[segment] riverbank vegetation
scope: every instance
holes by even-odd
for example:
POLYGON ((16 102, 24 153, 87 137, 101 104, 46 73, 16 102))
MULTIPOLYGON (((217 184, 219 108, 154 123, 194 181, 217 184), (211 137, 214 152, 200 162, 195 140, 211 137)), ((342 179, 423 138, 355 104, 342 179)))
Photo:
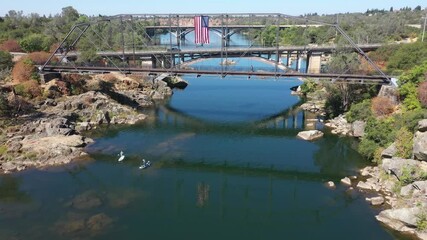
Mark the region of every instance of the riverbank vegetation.
MULTIPOLYGON (((421 37, 421 29, 413 26, 418 25, 422 25, 425 12, 419 5, 413 9, 409 7, 399 9, 382 10, 374 9, 369 9, 364 13, 350 13, 329 15, 307 14, 298 18, 288 18, 278 23, 282 25, 289 24, 305 25, 310 24, 315 25, 320 23, 337 24, 358 44, 381 43, 385 43, 405 41, 410 41, 421 37)), ((279 45, 301 45, 316 44, 318 45, 336 43, 334 44, 347 44, 347 42, 332 26, 301 27, 303 26, 283 29, 279 31, 279 45)), ((273 18, 258 23, 269 25, 264 30, 252 30, 247 33, 252 39, 257 39, 258 43, 267 46, 274 46, 276 43, 276 37, 277 21, 273 18)))
POLYGON ((302 92, 306 94, 322 88, 327 88, 327 94, 325 108, 327 118, 333 118, 341 114, 345 114, 347 121, 352 123, 358 120, 366 122, 365 135, 361 140, 359 147, 359 151, 367 158, 378 162, 380 161, 382 151, 396 141, 398 151, 397 156, 407 158, 411 156, 412 146, 411 142, 419 120, 427 118, 427 54, 418 58, 412 58, 413 53, 427 51, 427 44, 419 42, 414 44, 400 45, 395 47, 396 51, 390 53, 388 62, 385 62, 383 69, 387 72, 400 72, 398 92, 393 96, 377 96, 379 88, 367 85, 360 86, 356 85, 340 84, 318 83, 311 81, 305 82, 301 87, 302 92), (396 62, 401 62, 410 63, 411 67, 401 64, 393 64, 396 62), (401 53, 406 51, 406 55, 401 53))

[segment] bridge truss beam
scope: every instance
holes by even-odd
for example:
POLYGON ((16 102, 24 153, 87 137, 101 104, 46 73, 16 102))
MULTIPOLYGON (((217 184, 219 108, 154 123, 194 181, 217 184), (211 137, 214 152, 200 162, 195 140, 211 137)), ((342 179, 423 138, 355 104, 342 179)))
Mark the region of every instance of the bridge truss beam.
MULTIPOLYGON (((104 22, 108 23, 114 20, 119 20, 121 28, 122 48, 121 60, 123 67, 112 60, 112 56, 104 56, 114 67, 119 72, 125 73, 131 70, 137 72, 146 72, 145 69, 138 70, 137 68, 126 66, 126 56, 124 34, 126 22, 130 22, 131 29, 133 62, 137 61, 135 42, 135 28, 136 22, 140 19, 156 19, 163 23, 167 23, 167 26, 159 26, 159 28, 168 29, 170 34, 169 49, 173 49, 172 42, 172 32, 176 29, 176 38, 181 38, 182 34, 181 30, 183 25, 180 25, 180 19, 185 18, 191 18, 198 14, 123 14, 104 18, 99 20, 75 25, 66 36, 55 51, 49 58, 44 65, 40 67, 40 71, 61 71, 61 66, 50 66, 51 62, 55 55, 60 53, 61 57, 59 64, 67 57, 68 53, 74 50, 76 45, 82 37, 86 35, 87 31, 92 27, 100 23, 104 22)), ((216 27, 220 29, 221 41, 221 62, 227 61, 228 55, 228 49, 227 39, 231 34, 229 27, 229 18, 245 18, 264 17, 276 27, 276 37, 274 42, 276 58, 275 59, 275 72, 266 74, 269 76, 285 76, 286 74, 281 73, 278 68, 280 56, 279 35, 279 31, 284 20, 289 19, 300 21, 300 23, 307 25, 311 23, 318 26, 327 26, 335 28, 349 43, 351 47, 369 63, 377 72, 380 76, 375 76, 377 81, 379 79, 385 84, 389 84, 391 79, 387 76, 345 32, 342 28, 335 24, 312 20, 304 17, 297 17, 278 13, 260 14, 249 13, 247 14, 204 14, 216 19, 216 27)), ((175 55, 180 59, 181 52, 165 52, 163 56, 153 55, 159 62, 169 62, 163 67, 167 69, 151 69, 152 72, 189 73, 188 70, 180 70, 175 63, 175 55)), ((333 73, 329 75, 334 81, 338 81, 351 79, 346 73, 338 75, 333 73)), ((230 73, 222 64, 220 74, 222 77, 228 75, 242 75, 243 72, 230 73)), ((77 72, 85 69, 74 65, 73 67, 77 72)), ((108 47, 108 42, 103 37, 98 35, 108 47)), ((70 71, 69 67, 62 66, 62 70, 66 71, 70 71)), ((99 46, 96 46, 95 41, 88 40, 93 43, 99 53, 99 46)), ((251 45, 246 52, 242 53, 243 57, 250 51, 251 45)), ((246 72, 246 75, 256 75, 252 72, 246 72)), ((107 68, 99 69, 100 71, 111 70, 107 68)), ((249 26, 255 26, 254 22, 250 22, 249 26)), ((366 75, 365 79, 372 80, 366 75)), ((95 69, 87 69, 90 71, 95 71, 95 69)), ((151 37, 145 32, 148 38, 151 37)), ((292 76, 289 72, 287 76, 292 76)), ((211 74, 206 71, 205 74, 211 74)), ((200 72, 192 71, 199 74, 200 72)), ((359 76, 355 79, 360 79, 359 76)), ((325 77, 326 75, 320 76, 325 77)))

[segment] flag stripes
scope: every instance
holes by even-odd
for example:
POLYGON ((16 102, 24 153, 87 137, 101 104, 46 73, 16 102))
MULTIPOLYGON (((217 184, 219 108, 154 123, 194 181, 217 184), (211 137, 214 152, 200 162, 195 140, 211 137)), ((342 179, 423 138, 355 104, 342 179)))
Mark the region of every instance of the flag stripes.
POLYGON ((209 35, 209 17, 207 16, 196 16, 194 17, 195 37, 195 43, 198 44, 205 44, 210 42, 209 35))

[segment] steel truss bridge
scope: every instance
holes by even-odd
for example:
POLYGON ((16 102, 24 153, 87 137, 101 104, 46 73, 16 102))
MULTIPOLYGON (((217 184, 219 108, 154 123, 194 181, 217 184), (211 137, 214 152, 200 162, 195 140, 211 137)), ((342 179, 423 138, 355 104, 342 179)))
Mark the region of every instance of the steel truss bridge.
POLYGON ((187 33, 195 30, 190 25, 194 16, 199 14, 149 14, 119 15, 101 18, 95 21, 77 24, 69 32, 45 64, 39 67, 41 73, 75 72, 82 73, 106 73, 110 72, 137 73, 143 72, 156 74, 167 73, 172 75, 181 74, 195 74, 199 76, 203 74, 226 76, 239 75, 267 77, 306 77, 326 79, 337 82, 387 84, 391 84, 391 77, 386 75, 365 53, 376 49, 381 45, 375 44, 358 46, 339 25, 311 20, 306 18, 275 13, 273 14, 203 14, 210 17, 210 23, 220 36, 221 47, 216 49, 205 48, 187 49, 179 49, 180 42, 187 33), (336 51, 337 46, 279 46, 279 29, 292 26, 291 20, 295 27, 310 26, 326 26, 334 28, 348 43, 340 48, 358 53, 360 59, 367 62, 370 67, 376 71, 375 75, 339 73, 327 73, 313 72, 303 73, 288 70, 282 71, 283 67, 289 67, 289 60, 292 56, 297 59, 297 71, 299 58, 303 56, 307 57, 306 70, 310 67, 312 57, 336 51), (229 70, 227 66, 221 65, 215 70, 200 70, 183 68, 175 62, 178 60, 215 57, 225 61, 230 57, 267 57, 274 66, 274 71, 255 71, 251 70, 241 71, 229 70), (228 46, 230 36, 240 29, 261 29, 267 26, 276 26, 276 34, 274 47, 259 47, 251 45, 246 48, 233 48, 228 46), (84 37, 88 38, 97 54, 104 59, 103 64, 75 64, 73 59, 79 58, 78 43, 84 37), (108 26, 115 23, 121 36, 119 51, 113 48, 106 37, 96 31, 98 25, 108 26), (155 30, 169 32, 169 43, 168 50, 160 49, 156 46, 151 44, 153 34, 155 30), (148 40, 144 43, 143 50, 139 49, 137 42, 142 30, 142 35, 148 40), (287 57, 286 65, 281 63, 280 59, 285 53, 287 57), (141 61, 151 61, 150 65, 142 65, 141 61), (55 64, 54 57, 59 59, 55 64), (90 32, 94 33, 90 39, 90 32))

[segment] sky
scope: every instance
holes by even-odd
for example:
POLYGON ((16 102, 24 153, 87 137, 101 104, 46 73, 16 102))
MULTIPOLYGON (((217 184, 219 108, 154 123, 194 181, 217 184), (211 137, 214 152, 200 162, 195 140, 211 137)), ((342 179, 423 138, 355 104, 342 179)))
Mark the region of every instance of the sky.
POLYGON ((427 0, 73 0, 45 0, 41 1, 33 0, 7 0, 0 3, 0 16, 6 15, 9 10, 23 11, 25 14, 36 13, 47 16, 50 14, 54 15, 60 13, 62 8, 68 6, 72 6, 80 13, 88 15, 111 15, 122 14, 181 13, 280 13, 290 15, 298 15, 309 13, 327 14, 351 12, 364 12, 368 9, 384 9, 389 10, 392 6, 395 10, 407 6, 414 8, 419 5, 424 9, 427 5, 427 0))

